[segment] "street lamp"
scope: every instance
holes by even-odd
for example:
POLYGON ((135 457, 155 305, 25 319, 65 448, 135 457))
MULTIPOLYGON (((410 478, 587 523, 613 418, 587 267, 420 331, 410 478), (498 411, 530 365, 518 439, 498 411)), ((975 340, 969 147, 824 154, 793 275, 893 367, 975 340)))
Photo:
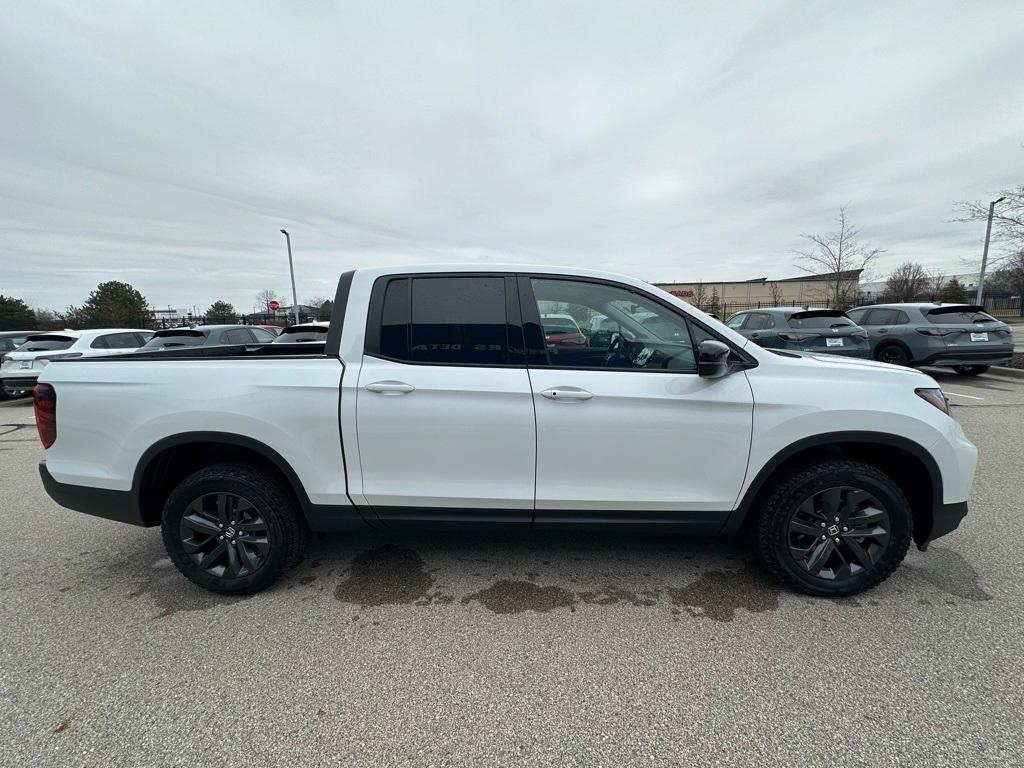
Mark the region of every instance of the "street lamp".
POLYGON ((991 202, 990 202, 988 215, 986 232, 983 251, 983 256, 976 294, 975 304, 980 306, 982 303, 984 284, 984 280, 987 263, 987 259, 993 218, 995 205, 1006 199, 1005 197, 1001 197, 991 202))
POLYGON ((297 296, 291 246, 289 233, 283 228, 279 230, 286 238, 291 282, 293 294, 293 306, 295 317, 295 323, 299 325, 299 309, 297 300, 297 296))

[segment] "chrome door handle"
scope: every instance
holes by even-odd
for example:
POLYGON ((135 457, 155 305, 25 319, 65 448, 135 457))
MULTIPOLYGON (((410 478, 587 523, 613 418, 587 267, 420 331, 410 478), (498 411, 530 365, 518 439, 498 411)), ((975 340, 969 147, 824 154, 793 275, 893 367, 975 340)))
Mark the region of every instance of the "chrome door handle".
POLYGON ((372 392, 388 395, 399 395, 409 393, 414 391, 415 387, 406 383, 397 381, 380 381, 366 385, 365 389, 372 392))
POLYGON ((542 391, 540 395, 552 400, 579 401, 584 401, 592 398, 593 394, 585 390, 574 387, 554 387, 542 391))

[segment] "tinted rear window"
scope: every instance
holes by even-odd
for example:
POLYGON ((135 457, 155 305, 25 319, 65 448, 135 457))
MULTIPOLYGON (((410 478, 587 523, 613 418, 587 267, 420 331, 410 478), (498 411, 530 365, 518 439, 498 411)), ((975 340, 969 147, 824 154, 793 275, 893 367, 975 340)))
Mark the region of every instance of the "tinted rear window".
POLYGON ((25 344, 17 349, 21 352, 50 351, 67 349, 73 345, 77 339, 73 337, 54 335, 48 336, 33 336, 26 340, 25 344))
POLYGON ((321 342, 325 341, 328 331, 328 327, 294 327, 287 328, 276 338, 275 343, 288 343, 309 342, 314 341, 321 342))
POLYGON ((971 310, 959 311, 932 310, 926 313, 928 320, 934 324, 964 324, 997 322, 996 319, 984 312, 971 310))
POLYGON ((842 314, 823 314, 809 312, 805 313, 796 313, 790 316, 788 320, 790 328, 797 329, 821 329, 842 326, 847 326, 854 325, 853 321, 849 318, 842 314))
POLYGON ((144 349, 157 349, 167 347, 198 346, 204 343, 206 336, 202 332, 189 330, 181 330, 183 331, 163 332, 159 332, 142 347, 144 349))

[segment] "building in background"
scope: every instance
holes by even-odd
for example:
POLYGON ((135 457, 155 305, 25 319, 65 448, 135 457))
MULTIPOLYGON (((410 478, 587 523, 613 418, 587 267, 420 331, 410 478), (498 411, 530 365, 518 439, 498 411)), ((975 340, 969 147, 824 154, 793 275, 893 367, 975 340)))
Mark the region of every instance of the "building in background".
MULTIPOLYGON (((760 278, 744 281, 717 281, 686 283, 658 283, 656 286, 701 308, 719 315, 723 315, 743 309, 778 306, 799 306, 807 304, 823 305, 828 295, 829 275, 806 275, 797 277, 774 280, 760 278)), ((862 270, 852 270, 842 273, 842 280, 856 283, 854 291, 859 292, 859 281, 862 270)))

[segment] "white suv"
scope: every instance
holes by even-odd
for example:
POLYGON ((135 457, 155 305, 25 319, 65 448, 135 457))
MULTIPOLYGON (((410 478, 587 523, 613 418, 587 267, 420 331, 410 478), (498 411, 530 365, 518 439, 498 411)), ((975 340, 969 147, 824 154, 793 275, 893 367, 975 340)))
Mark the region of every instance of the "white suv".
POLYGON ((79 331, 68 330, 30 335, 17 350, 7 354, 0 368, 0 384, 7 395, 16 396, 30 392, 40 374, 52 360, 120 354, 135 351, 153 335, 153 331, 141 329, 114 329, 108 328, 79 331))

